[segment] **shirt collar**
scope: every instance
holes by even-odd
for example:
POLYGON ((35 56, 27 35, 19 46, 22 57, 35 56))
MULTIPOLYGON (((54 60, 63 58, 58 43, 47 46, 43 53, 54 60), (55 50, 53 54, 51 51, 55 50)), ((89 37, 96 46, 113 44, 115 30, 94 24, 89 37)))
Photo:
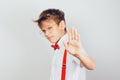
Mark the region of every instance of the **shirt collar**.
POLYGON ((67 33, 63 36, 62 36, 58 42, 59 47, 60 46, 63 45, 63 41, 69 40, 68 39, 68 34, 67 33))
MULTIPOLYGON (((57 43, 60 47, 61 46, 63 45, 63 41, 69 40, 68 39, 68 34, 66 33, 67 34, 63 35, 57 43)), ((50 44, 52 45, 56 44, 54 43, 50 44)))

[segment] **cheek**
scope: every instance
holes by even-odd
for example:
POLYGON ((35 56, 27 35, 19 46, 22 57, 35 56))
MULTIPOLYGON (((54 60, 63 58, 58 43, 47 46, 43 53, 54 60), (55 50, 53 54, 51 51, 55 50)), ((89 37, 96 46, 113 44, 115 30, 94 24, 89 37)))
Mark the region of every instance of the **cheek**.
POLYGON ((54 35, 58 35, 59 34, 59 30, 56 30, 52 32, 54 35))
POLYGON ((61 31, 57 31, 53 34, 56 35, 58 37, 59 37, 61 33, 59 32, 61 31))

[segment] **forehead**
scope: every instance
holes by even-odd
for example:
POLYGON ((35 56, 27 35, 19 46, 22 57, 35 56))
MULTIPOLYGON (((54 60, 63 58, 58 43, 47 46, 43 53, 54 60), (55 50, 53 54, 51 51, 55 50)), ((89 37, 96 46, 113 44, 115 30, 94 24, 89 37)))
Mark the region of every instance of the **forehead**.
POLYGON ((53 20, 45 20, 41 22, 40 28, 45 28, 54 26, 58 26, 56 22, 53 20))

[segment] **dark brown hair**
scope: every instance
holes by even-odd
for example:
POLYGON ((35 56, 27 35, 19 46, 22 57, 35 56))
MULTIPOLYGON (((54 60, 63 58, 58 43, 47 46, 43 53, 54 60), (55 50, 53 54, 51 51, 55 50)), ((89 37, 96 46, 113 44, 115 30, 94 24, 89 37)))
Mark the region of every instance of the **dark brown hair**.
POLYGON ((50 19, 53 19, 59 26, 59 23, 63 20, 65 23, 64 12, 58 9, 48 9, 46 10, 45 10, 40 14, 39 19, 34 21, 35 22, 39 23, 38 24, 38 26, 40 26, 42 21, 50 19))

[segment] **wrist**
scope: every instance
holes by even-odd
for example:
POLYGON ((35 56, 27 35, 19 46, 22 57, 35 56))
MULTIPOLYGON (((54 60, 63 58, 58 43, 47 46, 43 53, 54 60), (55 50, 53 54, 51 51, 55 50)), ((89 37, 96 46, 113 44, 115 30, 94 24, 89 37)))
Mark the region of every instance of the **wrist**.
POLYGON ((79 58, 82 52, 83 51, 77 50, 74 55, 75 57, 79 58))

